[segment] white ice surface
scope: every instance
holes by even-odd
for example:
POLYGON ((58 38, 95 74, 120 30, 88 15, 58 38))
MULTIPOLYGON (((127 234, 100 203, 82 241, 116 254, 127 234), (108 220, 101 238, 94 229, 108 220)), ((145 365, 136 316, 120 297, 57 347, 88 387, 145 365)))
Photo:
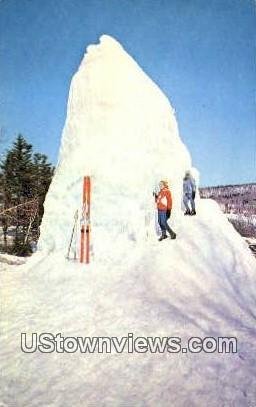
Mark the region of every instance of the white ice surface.
MULTIPOLYGON (((66 253, 75 211, 81 208, 82 184, 83 175, 91 175, 92 195, 91 222, 93 231, 92 242, 96 256, 102 258, 106 256, 102 242, 115 239, 132 239, 137 241, 145 238, 147 232, 153 230, 154 217, 152 192, 156 184, 162 179, 169 179, 173 198, 173 218, 180 217, 182 179, 186 170, 191 167, 191 158, 178 133, 178 128, 173 109, 166 97, 157 86, 125 51, 117 41, 107 36, 102 36, 98 45, 89 46, 77 73, 73 77, 69 94, 67 116, 63 132, 57 169, 45 202, 45 214, 42 224, 39 244, 40 250, 51 252, 56 250, 66 253)), ((107 257, 113 258, 116 254, 116 249, 113 245, 107 250, 107 257)))

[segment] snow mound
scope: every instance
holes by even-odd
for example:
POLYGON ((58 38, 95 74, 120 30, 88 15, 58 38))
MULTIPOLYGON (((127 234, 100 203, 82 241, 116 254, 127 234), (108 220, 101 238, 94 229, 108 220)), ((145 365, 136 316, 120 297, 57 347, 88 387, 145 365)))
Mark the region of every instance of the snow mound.
MULTIPOLYGON (((82 185, 83 176, 90 175, 92 179, 92 235, 95 255, 103 257, 102 242, 111 239, 144 239, 148 229, 153 230, 154 216, 152 192, 156 184, 162 179, 169 179, 174 199, 174 216, 180 212, 182 178, 186 169, 191 167, 190 155, 179 137, 177 124, 173 110, 167 98, 131 57, 127 54, 119 43, 109 36, 103 35, 98 45, 89 46, 77 73, 73 76, 69 94, 66 123, 63 132, 59 159, 55 175, 45 202, 45 213, 41 228, 39 247, 43 250, 51 251, 56 250, 66 252, 76 209, 81 207, 82 185)), ((110 257, 116 255, 117 247, 107 250, 110 257)))

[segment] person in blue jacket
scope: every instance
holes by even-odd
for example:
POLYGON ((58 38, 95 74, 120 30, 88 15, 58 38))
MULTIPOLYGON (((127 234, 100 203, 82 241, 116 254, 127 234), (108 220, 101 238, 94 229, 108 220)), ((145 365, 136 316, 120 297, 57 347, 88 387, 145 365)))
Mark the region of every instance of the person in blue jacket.
POLYGON ((195 205, 196 185, 195 181, 190 172, 191 171, 186 171, 185 176, 183 180, 183 200, 186 211, 185 211, 184 215, 196 215, 195 205))

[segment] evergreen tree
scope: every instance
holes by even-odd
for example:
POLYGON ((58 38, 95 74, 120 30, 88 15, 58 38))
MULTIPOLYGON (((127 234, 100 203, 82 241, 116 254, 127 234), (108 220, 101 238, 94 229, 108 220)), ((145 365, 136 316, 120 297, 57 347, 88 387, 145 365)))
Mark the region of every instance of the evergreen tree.
POLYGON ((32 157, 32 145, 27 143, 23 136, 19 135, 13 145, 12 149, 8 151, 5 158, 2 163, 1 167, 2 171, 4 186, 4 193, 6 196, 6 200, 11 204, 15 203, 18 204, 22 202, 28 197, 32 196, 31 183, 32 157))
POLYGON ((12 147, 6 154, 0 165, 0 195, 2 195, 2 208, 6 209, 19 205, 15 212, 15 218, 7 217, 1 217, 1 221, 4 234, 5 247, 7 244, 7 234, 9 226, 15 226, 15 235, 13 253, 26 255, 29 251, 28 236, 31 231, 36 228, 38 237, 38 230, 43 214, 43 203, 52 178, 54 169, 48 160, 46 155, 37 153, 33 154, 32 145, 28 143, 22 135, 19 134, 12 147), (27 202, 35 201, 38 208, 37 216, 35 218, 28 215, 27 202))
POLYGON ((39 201, 39 219, 41 220, 43 213, 43 206, 44 200, 52 179, 54 168, 51 164, 47 162, 47 156, 43 154, 35 153, 33 156, 33 168, 31 176, 32 182, 33 196, 37 196, 39 201))
POLYGON ((32 177, 33 191, 33 195, 44 196, 48 190, 53 174, 53 168, 51 164, 47 162, 47 156, 43 154, 35 153, 33 156, 33 164, 32 177))

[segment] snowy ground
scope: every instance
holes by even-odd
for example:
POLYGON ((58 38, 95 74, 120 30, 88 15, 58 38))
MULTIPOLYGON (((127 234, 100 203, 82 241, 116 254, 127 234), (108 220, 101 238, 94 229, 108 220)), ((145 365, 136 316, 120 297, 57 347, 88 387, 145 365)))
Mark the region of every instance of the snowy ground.
POLYGON ((256 286, 256 264, 246 245, 223 216, 223 223, 219 222, 212 233, 214 221, 210 211, 205 211, 202 206, 200 216, 181 219, 175 228, 178 236, 176 241, 167 240, 159 243, 156 239, 135 247, 134 243, 130 243, 130 252, 111 263, 94 263, 88 267, 68 261, 56 253, 46 257, 36 253, 25 265, 0 265, 2 309, 1 324, 1 406, 192 406, 196 407, 243 406, 256 406, 256 328, 255 324, 256 286), (60 333, 64 336, 126 336, 131 331, 137 336, 178 336, 185 340, 191 336, 236 336, 238 340, 238 354, 181 353, 107 354, 56 353, 48 354, 38 352, 27 354, 20 351, 20 332, 43 332, 60 333))
POLYGON ((11 265, 20 265, 26 263, 26 260, 28 259, 20 257, 6 254, 0 253, 0 262, 2 267, 4 264, 11 265))

